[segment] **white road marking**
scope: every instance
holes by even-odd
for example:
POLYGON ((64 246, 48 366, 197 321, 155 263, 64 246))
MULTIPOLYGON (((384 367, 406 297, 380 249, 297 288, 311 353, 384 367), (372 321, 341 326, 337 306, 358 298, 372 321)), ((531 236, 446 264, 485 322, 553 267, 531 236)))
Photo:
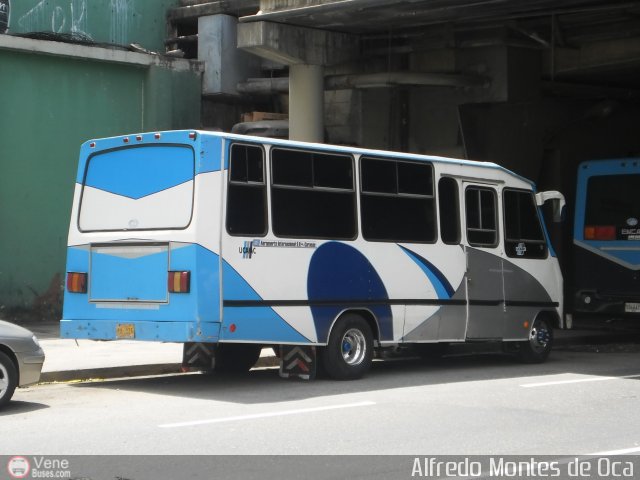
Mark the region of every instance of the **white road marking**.
POLYGON ((542 387, 549 386, 569 384, 591 382, 614 380, 625 379, 640 378, 640 373, 635 375, 619 376, 602 376, 583 378, 567 380, 559 381, 545 382, 525 384, 520 385, 521 387, 526 388, 542 387))
POLYGON ((274 417, 300 414, 309 413, 332 410, 361 407, 375 405, 374 401, 365 401, 356 403, 335 405, 319 407, 271 412, 237 416, 217 418, 165 424, 158 425, 161 428, 172 428, 211 424, 228 422, 249 420, 274 417))
POLYGON ((602 456, 625 455, 640 452, 640 447, 634 447, 632 448, 616 450, 601 452, 587 454, 587 456, 602 456))

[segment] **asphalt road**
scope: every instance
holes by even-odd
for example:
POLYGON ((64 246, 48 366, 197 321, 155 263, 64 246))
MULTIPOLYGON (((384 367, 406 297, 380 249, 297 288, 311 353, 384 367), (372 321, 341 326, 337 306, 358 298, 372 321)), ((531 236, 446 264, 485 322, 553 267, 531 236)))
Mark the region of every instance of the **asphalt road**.
POLYGON ((349 382, 321 380, 309 382, 280 379, 276 369, 253 370, 247 376, 221 377, 189 374, 79 383, 41 385, 16 391, 12 404, 0 413, 0 455, 78 455, 89 454, 126 455, 234 455, 257 454, 425 455, 460 454, 580 455, 605 452, 640 453, 640 345, 611 345, 556 349, 546 364, 524 366, 509 357, 492 353, 450 356, 428 365, 414 360, 376 362, 366 379, 349 382))

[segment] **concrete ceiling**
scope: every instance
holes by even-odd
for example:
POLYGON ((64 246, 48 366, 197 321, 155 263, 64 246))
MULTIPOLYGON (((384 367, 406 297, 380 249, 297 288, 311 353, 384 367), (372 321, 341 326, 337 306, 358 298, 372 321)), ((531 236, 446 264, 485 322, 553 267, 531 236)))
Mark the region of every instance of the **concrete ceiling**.
POLYGON ((370 51, 393 49, 397 52, 446 48, 460 48, 492 44, 507 44, 541 49, 546 66, 544 70, 555 80, 586 82, 618 87, 635 87, 640 79, 640 2, 600 0, 340 0, 333 1, 295 0, 283 1, 261 0, 259 13, 241 16, 241 22, 264 21, 357 34, 362 38, 363 49, 370 51))
POLYGON ((636 89, 640 84, 640 1, 592 0, 245 0, 227 1, 181 0, 182 5, 168 14, 174 22, 187 22, 196 16, 223 13, 238 16, 241 22, 271 22, 359 35, 363 56, 396 54, 490 45, 510 45, 541 50, 545 79, 611 87, 636 89))

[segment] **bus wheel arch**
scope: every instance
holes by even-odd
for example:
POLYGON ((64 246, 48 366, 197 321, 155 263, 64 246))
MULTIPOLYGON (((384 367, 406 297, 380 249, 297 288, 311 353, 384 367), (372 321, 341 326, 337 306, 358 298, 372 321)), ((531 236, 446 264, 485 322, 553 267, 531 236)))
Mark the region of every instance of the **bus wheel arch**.
POLYGON ((379 338, 377 323, 371 312, 354 310, 344 312, 336 319, 329 332, 327 344, 320 352, 320 362, 324 373, 337 380, 351 380, 360 378, 367 373, 371 365, 373 358, 374 340, 379 338))

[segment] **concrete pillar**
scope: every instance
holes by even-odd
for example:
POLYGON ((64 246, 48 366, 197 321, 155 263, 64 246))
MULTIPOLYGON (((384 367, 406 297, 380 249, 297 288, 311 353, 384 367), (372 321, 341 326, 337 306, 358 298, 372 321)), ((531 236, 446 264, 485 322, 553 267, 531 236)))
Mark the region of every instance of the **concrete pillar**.
POLYGON ((244 82, 250 77, 260 75, 260 62, 257 57, 237 48, 237 18, 227 15, 213 15, 198 17, 198 60, 204 62, 206 66, 202 81, 202 93, 206 95, 217 94, 240 95, 236 89, 239 82, 244 82))
POLYGON ((289 65, 289 139, 322 143, 324 139, 323 115, 324 111, 324 66, 344 63, 358 57, 359 49, 358 37, 346 34, 268 22, 262 22, 257 15, 251 22, 238 24, 238 47, 272 61, 289 65))
POLYGON ((320 143, 324 142, 324 68, 320 65, 295 64, 290 66, 290 76, 289 93, 290 97, 289 116, 289 139, 295 140, 320 143))

